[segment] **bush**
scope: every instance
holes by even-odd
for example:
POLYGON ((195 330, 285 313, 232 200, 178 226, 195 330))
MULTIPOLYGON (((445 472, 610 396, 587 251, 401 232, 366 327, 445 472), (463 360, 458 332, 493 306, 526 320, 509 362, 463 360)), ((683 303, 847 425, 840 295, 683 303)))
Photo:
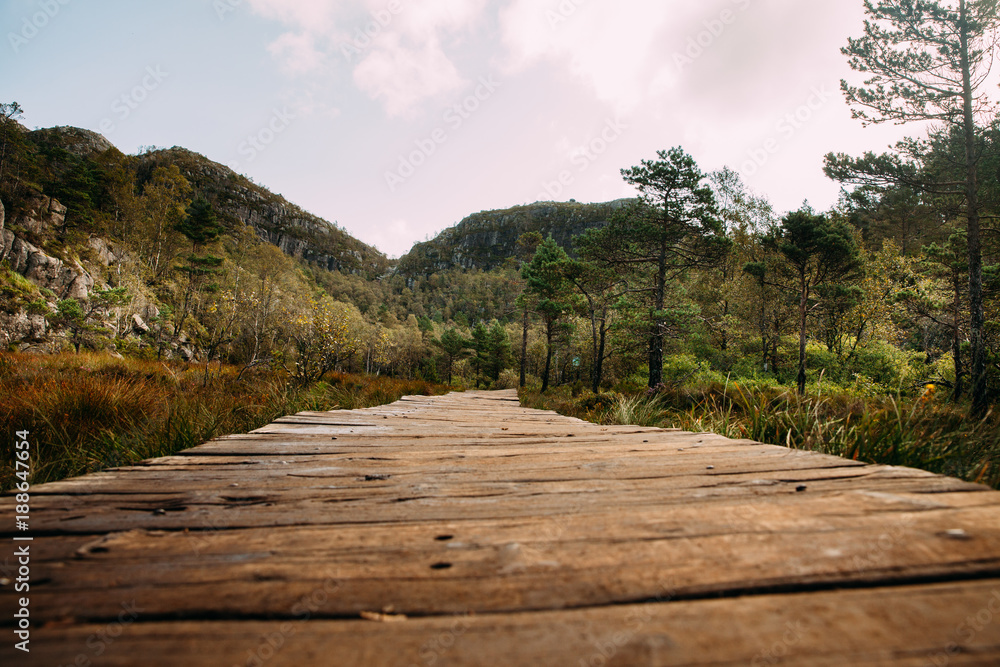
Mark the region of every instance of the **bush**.
POLYGON ((663 372, 663 382, 666 384, 673 384, 678 385, 690 380, 703 369, 706 363, 697 359, 694 355, 686 354, 682 355, 672 355, 668 356, 664 359, 663 372))
POLYGON ((501 390, 518 389, 520 382, 520 374, 518 370, 508 369, 502 371, 498 381, 494 383, 493 388, 497 390, 501 390))

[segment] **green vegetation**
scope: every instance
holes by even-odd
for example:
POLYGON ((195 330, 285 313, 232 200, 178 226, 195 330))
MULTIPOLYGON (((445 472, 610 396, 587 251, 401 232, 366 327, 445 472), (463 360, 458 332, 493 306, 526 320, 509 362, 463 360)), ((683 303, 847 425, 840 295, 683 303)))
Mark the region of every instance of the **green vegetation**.
POLYGON ((800 395, 796 392, 764 384, 721 384, 712 382, 668 389, 652 394, 583 394, 574 398, 569 387, 546 393, 528 390, 521 392, 522 403, 528 407, 551 410, 600 424, 620 424, 677 428, 694 432, 712 432, 735 439, 744 439, 830 454, 863 462, 914 467, 1000 488, 1000 418, 993 416, 980 420, 969 420, 965 412, 944 402, 931 384, 915 400, 901 400, 895 397, 861 398, 845 393, 800 395))
MULTIPOLYGON (((291 384, 287 373, 259 368, 239 376, 240 368, 223 367, 215 381, 206 387, 199 368, 180 362, 161 362, 120 359, 106 355, 89 353, 46 357, 0 354, 0 392, 5 398, 0 407, 0 429, 7 434, 28 429, 33 446, 32 482, 37 484, 168 455, 198 445, 214 437, 256 429, 282 416, 308 410, 354 409, 390 403, 405 395, 430 395, 443 393, 448 388, 420 381, 395 380, 383 377, 330 374, 322 381, 301 385, 291 384)), ((13 439, 6 437, 0 451, 0 491, 8 490, 15 481, 13 439)))
POLYGON ((963 218, 967 241, 969 328, 971 352, 970 378, 974 413, 981 415, 990 402, 987 373, 987 348, 983 280, 984 275, 983 220, 996 210, 982 198, 980 172, 983 155, 992 155, 995 165, 996 151, 983 152, 986 129, 983 92, 994 60, 1000 17, 1000 3, 996 0, 960 0, 957 7, 953 3, 881 1, 876 5, 866 0, 865 35, 851 40, 842 53, 848 56, 851 67, 869 77, 862 86, 841 85, 856 117, 868 123, 934 122, 943 124, 932 132, 932 142, 903 141, 894 153, 876 157, 871 153, 859 159, 832 155, 827 158, 828 173, 834 178, 867 186, 912 189, 963 218), (926 143, 951 144, 936 150, 926 143))

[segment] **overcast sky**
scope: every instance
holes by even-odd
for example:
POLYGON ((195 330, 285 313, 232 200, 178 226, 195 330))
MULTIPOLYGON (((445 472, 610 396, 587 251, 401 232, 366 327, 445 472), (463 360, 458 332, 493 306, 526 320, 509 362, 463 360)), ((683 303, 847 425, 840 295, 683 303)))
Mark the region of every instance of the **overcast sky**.
POLYGON ((269 0, 3 0, 0 21, 6 33, 0 59, 0 101, 19 101, 29 128, 71 125, 102 132, 126 154, 148 145, 186 147, 231 167, 394 257, 473 212, 547 200, 606 201, 634 194, 622 181, 619 171, 670 147, 682 145, 706 171, 732 166, 780 212, 799 208, 804 199, 820 210, 835 204, 839 188, 822 174, 822 156, 831 151, 883 150, 904 134, 897 126, 865 128, 852 118, 839 90, 839 79, 853 76, 838 49, 862 31, 863 0, 269 0))

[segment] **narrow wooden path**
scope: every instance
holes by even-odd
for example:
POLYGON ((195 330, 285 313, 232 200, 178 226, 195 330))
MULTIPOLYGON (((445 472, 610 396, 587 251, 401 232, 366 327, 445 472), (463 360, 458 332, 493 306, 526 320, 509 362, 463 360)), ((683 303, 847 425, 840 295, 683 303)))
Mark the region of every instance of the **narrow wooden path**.
MULTIPOLYGON (((632 427, 603 427, 520 407, 514 392, 472 392, 433 398, 411 397, 378 409, 294 415, 250 434, 219 439, 175 456, 32 489, 31 654, 13 650, 13 584, 4 581, 0 665, 319 665, 350 666, 790 664, 999 665, 1000 661, 1000 492, 911 469, 876 466, 708 435, 632 427)), ((0 500, 5 523, 12 524, 13 497, 0 500)))

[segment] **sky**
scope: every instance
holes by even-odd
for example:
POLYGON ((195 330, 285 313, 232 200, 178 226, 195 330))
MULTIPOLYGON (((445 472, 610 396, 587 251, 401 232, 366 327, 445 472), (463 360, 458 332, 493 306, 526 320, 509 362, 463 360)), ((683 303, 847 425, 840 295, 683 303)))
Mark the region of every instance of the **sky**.
POLYGON ((228 166, 395 258, 472 213, 543 201, 601 202, 635 195, 619 171, 681 145, 706 173, 728 166, 740 172, 750 189, 769 199, 779 213, 799 208, 805 200, 821 211, 835 205, 840 187, 821 172, 825 153, 881 151, 915 129, 887 125, 866 128, 852 117, 840 91, 840 79, 861 82, 840 52, 849 37, 862 34, 863 0, 218 0, 4 0, 0 5, 0 102, 19 101, 28 128, 69 125, 100 132, 127 154, 149 146, 182 146, 228 166))

